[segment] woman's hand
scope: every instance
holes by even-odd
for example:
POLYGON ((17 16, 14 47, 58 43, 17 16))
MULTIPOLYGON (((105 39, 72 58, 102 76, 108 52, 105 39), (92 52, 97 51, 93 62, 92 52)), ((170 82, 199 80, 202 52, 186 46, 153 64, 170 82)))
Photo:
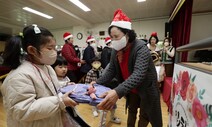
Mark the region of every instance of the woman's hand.
POLYGON ((115 104, 119 98, 118 95, 115 90, 111 90, 106 93, 104 93, 105 95, 105 97, 103 101, 99 104, 96 106, 101 110, 112 110, 115 104))
POLYGON ((68 96, 73 93, 71 92, 73 91, 70 91, 68 92, 63 95, 62 95, 61 99, 62 97, 63 102, 65 105, 66 106, 74 107, 79 104, 77 103, 68 96))
POLYGON ((87 62, 84 60, 80 60, 81 65, 82 64, 85 64, 87 62))
POLYGON ((98 97, 101 98, 105 98, 107 96, 108 92, 106 92, 102 94, 98 97))

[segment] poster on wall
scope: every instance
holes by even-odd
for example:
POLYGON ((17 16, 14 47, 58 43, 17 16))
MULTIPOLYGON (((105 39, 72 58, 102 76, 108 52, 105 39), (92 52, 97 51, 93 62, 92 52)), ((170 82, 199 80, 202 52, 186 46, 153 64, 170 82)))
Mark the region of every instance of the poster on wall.
POLYGON ((212 75, 207 73, 177 64, 175 64, 174 67, 173 79, 172 83, 171 98, 171 105, 169 109, 170 114, 169 117, 169 127, 212 127, 212 75))

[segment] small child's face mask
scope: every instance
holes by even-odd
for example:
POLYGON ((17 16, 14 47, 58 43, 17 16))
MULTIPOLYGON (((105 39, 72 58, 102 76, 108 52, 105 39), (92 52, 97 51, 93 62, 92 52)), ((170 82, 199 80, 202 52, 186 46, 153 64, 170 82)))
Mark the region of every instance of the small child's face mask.
POLYGON ((99 69, 101 67, 101 63, 99 61, 95 61, 92 63, 92 67, 95 69, 99 69))

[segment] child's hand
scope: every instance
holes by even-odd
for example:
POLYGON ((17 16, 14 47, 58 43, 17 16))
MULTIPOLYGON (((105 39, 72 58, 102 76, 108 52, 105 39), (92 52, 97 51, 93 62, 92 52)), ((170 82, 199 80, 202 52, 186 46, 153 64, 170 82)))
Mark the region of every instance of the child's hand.
POLYGON ((67 106, 74 107, 79 104, 77 103, 68 96, 73 93, 71 92, 73 91, 70 91, 68 92, 63 95, 62 94, 62 99, 66 107, 67 106))
POLYGON ((74 82, 70 82, 66 85, 74 85, 76 83, 74 82))

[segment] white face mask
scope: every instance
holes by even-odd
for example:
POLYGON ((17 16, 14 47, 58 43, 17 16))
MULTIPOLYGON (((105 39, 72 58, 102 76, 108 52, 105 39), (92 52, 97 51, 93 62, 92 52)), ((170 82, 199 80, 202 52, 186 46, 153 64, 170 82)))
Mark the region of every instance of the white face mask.
POLYGON ((54 50, 50 50, 46 51, 42 51, 41 53, 42 57, 40 58, 40 62, 43 64, 50 65, 54 64, 54 63, 56 60, 57 56, 57 52, 54 50))
POLYGON ((113 45, 112 44, 107 47, 113 48, 113 45))
POLYGON ((75 48, 75 50, 79 50, 79 48, 75 48))
POLYGON ((127 43, 126 36, 123 36, 120 40, 112 41, 112 45, 115 50, 118 51, 124 48, 124 46, 125 48, 127 43))
POLYGON ((89 45, 95 49, 97 48, 97 47, 96 43, 92 43, 89 45))
POLYGON ((106 45, 108 46, 106 47, 113 48, 112 43, 111 41, 110 44, 106 45))

